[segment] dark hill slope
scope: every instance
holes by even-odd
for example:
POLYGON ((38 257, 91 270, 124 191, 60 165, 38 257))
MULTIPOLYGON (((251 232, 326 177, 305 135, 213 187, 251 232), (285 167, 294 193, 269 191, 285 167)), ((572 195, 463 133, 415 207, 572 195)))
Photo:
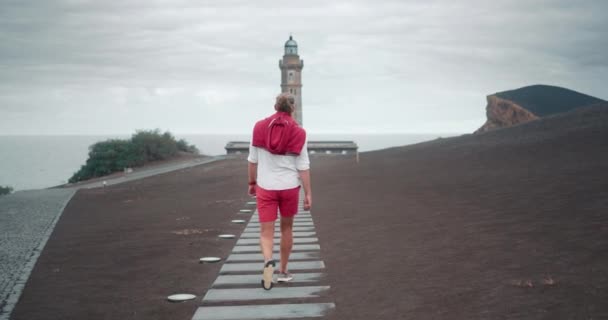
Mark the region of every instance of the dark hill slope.
POLYGON ((608 106, 608 102, 600 99, 583 94, 567 89, 553 86, 541 85, 534 85, 513 90, 501 92, 487 96, 487 102, 486 111, 487 121, 474 133, 481 133, 512 126, 532 121, 544 117, 569 111, 583 107, 599 105, 608 106))
POLYGON ((581 107, 602 103, 607 103, 606 101, 568 89, 555 86, 543 85, 533 85, 517 89, 495 93, 495 95, 501 98, 512 101, 539 117, 543 117, 554 114, 566 112, 581 107))
POLYGON ((582 108, 574 111, 479 135, 469 135, 362 154, 360 163, 331 158, 313 164, 315 202, 313 211, 329 280, 338 307, 330 319, 579 319, 608 319, 608 172, 608 108, 582 108))

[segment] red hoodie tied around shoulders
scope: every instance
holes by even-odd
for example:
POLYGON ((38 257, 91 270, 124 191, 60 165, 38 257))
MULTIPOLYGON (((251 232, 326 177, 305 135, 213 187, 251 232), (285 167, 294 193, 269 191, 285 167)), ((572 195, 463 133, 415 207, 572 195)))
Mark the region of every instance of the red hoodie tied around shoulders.
POLYGON ((254 127, 252 143, 253 146, 263 148, 272 154, 281 155, 299 155, 304 145, 306 138, 306 133, 304 129, 300 127, 296 121, 286 112, 276 112, 275 114, 265 119, 258 121, 254 127))

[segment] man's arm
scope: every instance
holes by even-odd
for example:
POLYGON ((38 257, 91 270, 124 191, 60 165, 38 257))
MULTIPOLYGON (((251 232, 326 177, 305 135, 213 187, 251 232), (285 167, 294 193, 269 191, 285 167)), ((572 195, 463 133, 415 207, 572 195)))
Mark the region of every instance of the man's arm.
POLYGON ((251 142, 250 146, 248 158, 248 180, 249 184, 248 191, 249 195, 253 196, 256 194, 257 174, 258 151, 256 147, 254 147, 251 142))
POLYGON ((310 209, 312 205, 312 194, 310 176, 310 169, 306 170, 298 171, 304 190, 305 195, 304 202, 304 210, 310 210, 310 209))
POLYGON ((258 181, 257 180, 257 163, 248 162, 248 175, 249 181, 250 183, 258 181))
POLYGON ((304 145, 300 154, 296 159, 296 167, 298 171, 304 190, 305 195, 304 202, 304 210, 310 210, 312 203, 312 195, 310 175, 310 162, 308 154, 307 145, 307 141, 305 141, 304 145))

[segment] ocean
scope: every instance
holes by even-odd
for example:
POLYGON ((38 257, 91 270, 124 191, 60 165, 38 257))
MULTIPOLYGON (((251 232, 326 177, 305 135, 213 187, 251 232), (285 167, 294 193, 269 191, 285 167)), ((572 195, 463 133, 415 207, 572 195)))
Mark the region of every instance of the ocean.
MULTIPOLYGON (((88 155, 88 147, 96 142, 112 138, 127 138, 131 135, 76 136, 58 135, 56 136, 0 136, 0 186, 11 186, 14 190, 37 189, 46 188, 66 183, 69 178, 85 163, 88 155)), ((315 134, 311 133, 308 140, 353 140, 358 144, 360 152, 382 149, 390 147, 406 145, 434 139, 438 137, 447 137, 455 134, 315 134)), ((176 138, 185 139, 188 143, 196 145, 203 155, 220 155, 225 154, 224 146, 229 141, 248 141, 250 137, 245 134, 175 134, 176 138)))

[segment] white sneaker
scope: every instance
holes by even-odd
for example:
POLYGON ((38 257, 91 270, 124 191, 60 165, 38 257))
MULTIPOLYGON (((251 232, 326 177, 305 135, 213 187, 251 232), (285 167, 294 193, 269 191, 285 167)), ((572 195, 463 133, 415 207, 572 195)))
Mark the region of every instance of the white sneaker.
POLYGON ((290 282, 292 279, 293 281, 293 275, 290 273, 289 272, 285 273, 282 272, 278 274, 277 282, 290 282))

